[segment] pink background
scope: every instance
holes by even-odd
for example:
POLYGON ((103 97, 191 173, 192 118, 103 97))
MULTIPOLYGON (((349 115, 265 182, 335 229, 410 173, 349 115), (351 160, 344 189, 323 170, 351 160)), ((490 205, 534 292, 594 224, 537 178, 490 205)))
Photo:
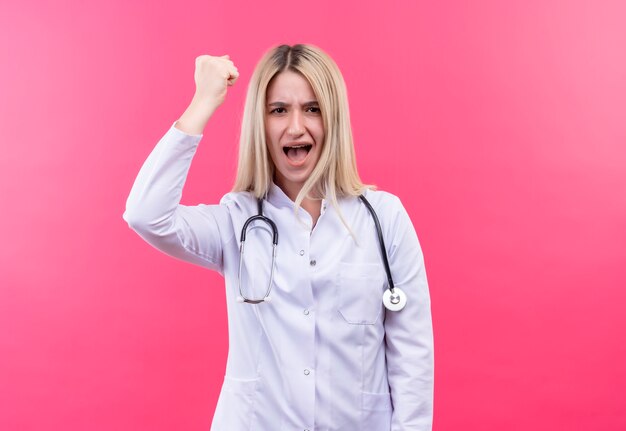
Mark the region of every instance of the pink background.
POLYGON ((425 253, 432 297, 436 348, 435 431, 570 430, 626 430, 626 92, 626 4, 622 1, 400 1, 385 7, 382 2, 288 2, 285 7, 227 1, 133 2, 111 0, 104 2, 65 1, 3 2, 0 8, 0 211, 3 229, 0 256, 0 430, 208 430, 221 384, 227 352, 225 301, 221 276, 165 256, 144 242, 121 220, 126 198, 141 165, 158 140, 185 109, 194 91, 194 59, 200 54, 231 55, 242 76, 208 126, 189 175, 182 203, 215 203, 232 185, 244 92, 254 65, 266 48, 279 43, 311 42, 325 49, 340 65, 348 86, 359 167, 364 180, 400 196, 412 218, 425 253))

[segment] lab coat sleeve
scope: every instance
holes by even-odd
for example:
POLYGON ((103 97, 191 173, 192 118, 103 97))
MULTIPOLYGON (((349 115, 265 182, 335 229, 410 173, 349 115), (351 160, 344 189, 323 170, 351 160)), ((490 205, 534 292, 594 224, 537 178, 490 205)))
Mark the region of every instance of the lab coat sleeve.
POLYGON ((386 357, 390 390, 393 407, 391 431, 432 431, 434 383, 434 351, 430 299, 423 255, 415 230, 405 209, 396 197, 391 216, 393 222, 388 226, 391 242, 387 247, 395 286, 400 288, 407 294, 407 303, 404 309, 397 312, 386 310, 385 327, 386 357))
POLYGON ((208 205, 186 206, 180 204, 184 184, 194 155, 203 135, 189 135, 176 128, 174 122, 168 131, 159 141, 142 166, 129 194, 123 218, 134 231, 150 244, 170 256, 217 271, 223 272, 222 245, 226 238, 219 228, 228 225, 228 213, 225 206, 217 205, 208 205))

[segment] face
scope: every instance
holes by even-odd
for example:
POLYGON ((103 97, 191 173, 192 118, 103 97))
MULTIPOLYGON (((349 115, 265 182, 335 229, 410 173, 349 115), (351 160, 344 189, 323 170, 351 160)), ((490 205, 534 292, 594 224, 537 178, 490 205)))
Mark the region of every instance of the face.
POLYGON ((265 115, 266 141, 270 155, 275 167, 275 182, 293 201, 313 170, 320 156, 324 138, 324 131, 322 115, 316 97, 307 79, 298 73, 290 71, 284 71, 274 77, 267 90, 267 103, 265 115))

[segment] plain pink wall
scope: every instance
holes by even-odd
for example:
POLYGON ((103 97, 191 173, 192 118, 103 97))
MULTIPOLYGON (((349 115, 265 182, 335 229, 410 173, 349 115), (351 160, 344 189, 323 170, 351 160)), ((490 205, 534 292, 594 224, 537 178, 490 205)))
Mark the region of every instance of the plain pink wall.
POLYGON ((255 63, 265 50, 278 43, 312 42, 332 54, 342 70, 348 86, 359 167, 364 180, 400 196, 411 215, 425 253, 432 297, 436 348, 435 431, 570 430, 626 430, 626 289, 626 4, 621 1, 400 1, 384 7, 382 2, 290 2, 281 7, 259 2, 194 1, 134 2, 111 0, 104 2, 63 1, 5 2, 0 6, 0 211, 3 229, 0 256, 0 430, 208 430, 222 380, 227 352, 225 301, 221 276, 167 257, 143 242, 122 220, 125 201, 138 170, 158 140, 184 110, 193 93, 194 58, 200 54, 231 55, 242 76, 208 126, 189 175, 182 203, 215 203, 230 188, 234 174, 237 137, 246 86, 255 63))

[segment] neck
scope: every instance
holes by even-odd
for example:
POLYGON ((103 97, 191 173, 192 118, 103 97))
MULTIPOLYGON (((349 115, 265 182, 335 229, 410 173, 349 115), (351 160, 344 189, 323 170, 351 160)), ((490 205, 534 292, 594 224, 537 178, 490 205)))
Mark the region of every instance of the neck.
MULTIPOLYGON (((321 213, 321 200, 315 199, 304 198, 301 204, 302 209, 304 209, 311 216, 313 223, 314 227, 321 213)), ((298 184, 292 183, 285 184, 276 179, 275 181, 277 186, 281 188, 286 195, 294 202, 295 202, 298 195, 302 188, 302 184, 298 184)))
POLYGON ((302 188, 303 184, 284 182, 277 178, 276 177, 275 183, 294 203, 298 195, 302 188))

